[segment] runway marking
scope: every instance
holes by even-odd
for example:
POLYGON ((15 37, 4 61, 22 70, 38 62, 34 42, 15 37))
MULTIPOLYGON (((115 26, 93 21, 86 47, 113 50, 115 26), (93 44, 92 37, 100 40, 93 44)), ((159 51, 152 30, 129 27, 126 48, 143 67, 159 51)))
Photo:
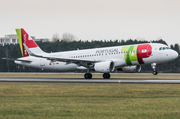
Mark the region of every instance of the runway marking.
POLYGON ((20 78, 10 77, 12 78, 4 77, 0 77, 0 82, 46 82, 63 83, 141 83, 146 84, 150 83, 155 84, 180 84, 180 79, 87 79, 73 78, 75 79, 67 78, 20 78))

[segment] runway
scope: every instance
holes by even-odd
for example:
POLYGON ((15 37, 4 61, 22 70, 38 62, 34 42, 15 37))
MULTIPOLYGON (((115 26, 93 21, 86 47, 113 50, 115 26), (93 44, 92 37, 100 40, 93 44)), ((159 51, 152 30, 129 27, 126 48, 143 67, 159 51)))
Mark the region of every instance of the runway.
POLYGON ((71 79, 73 78, 23 78, 7 77, 0 77, 0 82, 36 82, 53 83, 125 83, 134 84, 132 83, 139 84, 180 84, 180 79, 91 79, 75 78, 71 79))

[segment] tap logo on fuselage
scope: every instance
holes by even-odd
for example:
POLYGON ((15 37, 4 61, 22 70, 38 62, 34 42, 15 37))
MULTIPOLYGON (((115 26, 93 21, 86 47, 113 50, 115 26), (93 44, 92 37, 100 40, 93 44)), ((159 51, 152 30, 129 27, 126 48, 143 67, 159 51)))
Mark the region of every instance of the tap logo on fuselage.
POLYGON ((124 52, 124 58, 126 62, 127 65, 132 65, 133 63, 131 62, 136 61, 140 64, 144 64, 143 58, 148 58, 152 53, 152 49, 151 45, 147 44, 143 44, 141 45, 135 45, 129 46, 125 46, 121 48, 121 52, 124 52))

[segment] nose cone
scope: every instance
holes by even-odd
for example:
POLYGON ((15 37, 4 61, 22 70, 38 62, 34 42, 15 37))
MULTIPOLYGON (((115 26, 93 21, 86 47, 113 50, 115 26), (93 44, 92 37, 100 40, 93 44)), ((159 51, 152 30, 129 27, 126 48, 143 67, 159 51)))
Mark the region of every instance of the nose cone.
POLYGON ((172 59, 176 59, 179 55, 174 49, 171 54, 172 58, 172 59))

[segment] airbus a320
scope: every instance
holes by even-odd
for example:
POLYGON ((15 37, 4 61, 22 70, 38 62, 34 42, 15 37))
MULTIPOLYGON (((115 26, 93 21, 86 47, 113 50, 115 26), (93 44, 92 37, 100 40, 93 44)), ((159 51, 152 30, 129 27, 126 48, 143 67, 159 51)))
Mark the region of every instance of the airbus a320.
POLYGON ((137 44, 120 46, 110 47, 98 48, 81 50, 67 51, 63 52, 47 53, 41 50, 41 49, 34 41, 26 32, 23 28, 16 29, 16 30, 21 50, 23 57, 15 59, 15 63, 18 64, 30 67, 45 69, 49 69, 63 71, 74 71, 79 69, 80 70, 87 70, 87 73, 83 74, 85 79, 90 79, 92 78, 92 74, 90 72, 91 69, 97 72, 103 73, 103 78, 108 79, 110 78, 110 73, 114 71, 115 69, 119 70, 120 69, 125 72, 140 72, 141 68, 141 65, 146 64, 151 64, 153 70, 153 74, 157 76, 156 64, 159 63, 164 63, 175 59, 178 57, 178 53, 175 51, 171 49, 166 45, 158 43, 153 43, 137 44))

